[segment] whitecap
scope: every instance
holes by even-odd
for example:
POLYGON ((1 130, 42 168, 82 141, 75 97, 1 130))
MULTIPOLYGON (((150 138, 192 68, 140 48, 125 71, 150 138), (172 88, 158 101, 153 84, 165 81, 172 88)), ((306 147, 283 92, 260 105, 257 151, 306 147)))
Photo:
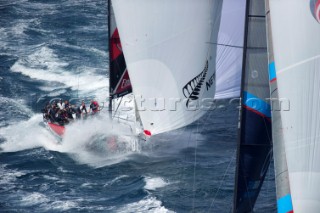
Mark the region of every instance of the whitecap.
MULTIPOLYGON (((108 52, 106 51, 101 50, 96 48, 90 47, 86 47, 73 45, 65 43, 58 42, 54 42, 54 44, 64 47, 65 47, 77 50, 86 51, 95 53, 103 57, 108 57, 108 52)), ((86 31, 85 27, 83 30, 86 31)))
POLYGON ((124 206, 116 210, 118 211, 115 212, 124 213, 134 212, 147 213, 173 213, 174 211, 169 210, 162 206, 162 202, 158 200, 154 197, 148 197, 144 199, 137 202, 131 203, 124 206))
MULTIPOLYGON (((25 101, 20 99, 13 99, 5 97, 0 97, 0 128, 9 125, 13 125, 21 120, 21 118, 25 118, 26 119, 32 116, 33 116, 33 112, 26 106, 25 105, 25 101), (9 115, 7 110, 9 109, 10 113, 9 115)), ((0 136, 2 136, 3 137, 4 136, 0 134, 0 136)), ((1 129, 0 129, 0 133, 1 133, 1 129)))
POLYGON ((2 175, 0 177, 0 185, 7 185, 11 184, 15 182, 17 178, 22 176, 26 174, 25 173, 20 171, 12 170, 7 170, 3 168, 0 168, 0 171, 2 175))
POLYGON ((42 177, 48 180, 55 180, 56 181, 60 179, 54 176, 45 175, 42 177))
POLYGON ((20 35, 24 34, 25 29, 29 26, 29 23, 24 22, 20 22, 16 24, 11 28, 11 32, 15 35, 20 35))
POLYGON ((162 178, 160 177, 145 177, 144 180, 146 184, 144 188, 147 190, 155 190, 159 188, 165 187, 166 186, 170 184, 162 178))
POLYGON ((74 201, 54 201, 53 203, 48 206, 48 208, 53 209, 61 210, 65 211, 73 208, 77 208, 78 207, 78 203, 74 201))
MULTIPOLYGON (((70 88, 74 90, 78 90, 83 91, 90 92, 108 88, 109 84, 106 76, 102 75, 95 74, 95 70, 98 68, 89 67, 85 67, 85 66, 77 68, 77 70, 68 70, 67 67, 69 64, 61 59, 55 54, 53 50, 46 46, 40 46, 36 48, 35 52, 24 58, 19 59, 11 68, 11 71, 20 73, 33 79, 41 80, 51 82, 58 82, 63 84, 59 86, 55 84, 51 86, 51 90, 54 89, 70 88)), ((44 89, 44 91, 49 91, 48 84, 44 89)))
POLYGON ((29 206, 36 205, 49 202, 50 200, 48 197, 43 194, 36 192, 26 195, 24 195, 21 199, 21 204, 24 206, 29 206))
POLYGON ((58 146, 55 139, 53 135, 50 134, 48 130, 38 124, 43 121, 42 114, 38 114, 33 116, 28 120, 19 122, 11 125, 7 127, 0 128, 0 135, 5 139, 4 143, 0 144, 0 149, 4 152, 13 152, 40 147, 47 147, 53 149, 58 146))
POLYGON ((112 185, 122 179, 125 178, 130 177, 127 175, 122 175, 120 176, 119 176, 110 181, 103 186, 105 187, 111 185, 112 185))

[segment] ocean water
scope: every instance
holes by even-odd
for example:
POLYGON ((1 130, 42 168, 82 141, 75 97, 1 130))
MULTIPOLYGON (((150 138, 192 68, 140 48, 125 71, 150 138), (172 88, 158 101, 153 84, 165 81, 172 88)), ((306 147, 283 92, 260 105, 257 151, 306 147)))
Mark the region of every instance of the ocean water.
MULTIPOLYGON (((105 106, 108 95, 108 63, 107 0, 0 0, 0 163, 0 212, 208 212, 227 213, 231 211, 233 198, 238 116, 237 104, 227 100, 216 103, 216 107, 200 120, 188 127, 157 136, 146 142, 134 144, 129 141, 122 146, 98 148, 88 148, 96 136, 102 134, 124 135, 126 131, 123 127, 111 123, 106 116, 101 120, 96 119, 71 126, 71 132, 60 142, 43 126, 41 109, 46 102, 55 98, 71 99, 75 103, 81 99, 88 101, 93 97, 105 106)), ((273 166, 271 165, 254 212, 276 212, 275 190, 273 166)))

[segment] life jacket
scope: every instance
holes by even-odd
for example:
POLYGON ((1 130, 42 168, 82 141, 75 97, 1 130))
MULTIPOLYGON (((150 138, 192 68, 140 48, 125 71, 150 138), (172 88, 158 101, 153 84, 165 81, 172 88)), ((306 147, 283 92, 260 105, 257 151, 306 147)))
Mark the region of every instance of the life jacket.
POLYGON ((99 104, 95 101, 90 104, 90 108, 91 108, 93 112, 98 112, 99 108, 99 104))

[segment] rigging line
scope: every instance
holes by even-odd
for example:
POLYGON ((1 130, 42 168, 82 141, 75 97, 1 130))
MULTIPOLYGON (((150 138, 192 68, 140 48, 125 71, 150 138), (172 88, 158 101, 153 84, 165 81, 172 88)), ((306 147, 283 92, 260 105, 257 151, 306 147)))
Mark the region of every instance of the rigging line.
POLYGON ((194 155, 195 155, 194 160, 194 167, 193 182, 193 211, 191 212, 194 212, 194 207, 195 209, 194 203, 195 205, 194 201, 195 203, 195 192, 196 194, 195 186, 196 172, 197 156, 197 149, 198 141, 199 125, 200 121, 198 119, 197 124, 197 128, 196 135, 195 144, 196 142, 195 146, 195 150, 194 155))
MULTIPOLYGON (((271 163, 273 160, 273 153, 270 159, 269 166, 269 171, 268 169, 269 176, 268 180, 271 180, 272 178, 272 173, 271 175, 272 168, 271 170, 272 166, 271 168, 271 163)), ((271 194, 270 183, 270 181, 268 181, 267 188, 267 197, 271 197, 269 195, 271 194)))
MULTIPOLYGON (((209 213, 211 209, 214 205, 216 197, 219 193, 221 186, 222 188, 222 183, 225 178, 226 175, 232 162, 236 159, 235 153, 237 153, 237 149, 235 149, 234 151, 234 155, 233 153, 232 158, 230 158, 230 161, 226 169, 225 174, 222 179, 220 185, 220 186, 213 199, 210 206, 209 211, 209 213)), ((230 207, 230 212, 232 212, 233 208, 232 204, 230 207)), ((208 116, 211 114, 208 115, 206 121, 210 116, 208 116)), ((211 113, 213 110, 210 111, 210 112, 211 113)), ((230 196, 233 197, 233 195, 230 196)))
MULTIPOLYGON (((79 72, 80 74, 79 69, 78 67, 76 68, 78 81, 77 90, 77 97, 79 100, 79 72)), ((74 19, 76 18, 74 17, 72 18, 75 20, 72 20, 76 23, 79 21, 74 19)), ((82 5, 83 7, 82 8, 84 12, 84 5, 82 5)))
POLYGON ((232 213, 232 204, 230 207, 229 213, 232 213))
POLYGON ((226 177, 228 171, 231 164, 235 158, 236 152, 237 150, 232 151, 234 152, 232 156, 233 156, 230 160, 226 170, 225 171, 225 172, 222 179, 221 179, 219 187, 216 192, 214 197, 212 201, 208 212, 210 212, 212 207, 214 207, 214 203, 217 196, 223 184, 226 177))
POLYGON ((273 95, 273 93, 279 88, 275 88, 272 92, 271 90, 271 95, 273 95))
MULTIPOLYGON (((270 136, 270 132, 269 132, 267 127, 266 120, 267 119, 263 118, 263 122, 267 133, 268 139, 270 143, 269 145, 273 146, 272 145, 272 136, 270 136)), ((272 122, 271 120, 270 122, 272 122)))
POLYGON ((263 15, 248 15, 249 18, 264 18, 267 16, 263 15))
MULTIPOLYGON (((190 142, 192 133, 192 131, 189 131, 188 142, 188 148, 190 146, 190 142)), ((193 199, 192 208, 192 212, 194 212, 194 202, 195 196, 194 198, 195 194, 193 194, 193 199)), ((184 154, 185 161, 187 161, 187 153, 184 154)), ((183 129, 185 130, 187 127, 188 126, 184 126, 183 129)), ((195 180, 194 176, 193 177, 195 180)), ((183 173, 182 171, 181 173, 183 173)), ((197 123, 198 125, 198 122, 197 123)))
POLYGON ((206 43, 213 44, 219 46, 221 46, 230 47, 243 49, 244 47, 243 46, 231 45, 219 43, 213 42, 208 42, 206 43))
MULTIPOLYGON (((188 141, 187 139, 188 143, 188 148, 190 145, 190 140, 192 132, 193 131, 187 131, 189 132, 188 141)), ((181 166, 181 173, 180 171, 181 174, 180 179, 182 179, 182 176, 184 172, 182 171, 187 171, 187 169, 184 170, 183 166, 181 166)), ((185 153, 184 156, 184 160, 187 161, 187 153, 185 153)), ((187 129, 186 128, 186 127, 187 126, 183 127, 183 130, 187 129)))
POLYGON ((79 71, 78 73, 78 83, 77 94, 77 98, 79 98, 79 71))
MULTIPOLYGON (((203 123, 206 124, 209 119, 211 114, 213 110, 210 110, 208 114, 205 118, 203 123)), ((197 145, 195 148, 195 157, 194 172, 194 186, 195 184, 195 175, 196 159, 196 153, 197 145)), ((194 210, 194 204, 195 196, 195 192, 194 190, 193 205, 193 212, 194 210)), ((198 120, 197 125, 197 131, 198 131, 198 127, 200 122, 200 120, 198 120)), ((203 133, 203 129, 200 133, 198 132, 197 133, 198 136, 198 133, 201 134, 203 133)), ((210 204, 212 205, 214 201, 210 204)), ((211 205, 210 208, 211 210, 211 205)), ((227 169, 228 171, 228 168, 227 169)))
POLYGON ((115 117, 121 103, 123 98, 123 96, 122 96, 118 105, 116 109, 113 117, 111 118, 113 119, 115 117))
MULTIPOLYGON (((192 212, 194 212, 194 208, 195 208, 194 204, 195 198, 195 181, 196 169, 197 157, 196 159, 197 155, 197 144, 198 146, 197 140, 198 142, 199 128, 200 120, 198 120, 197 123, 196 139, 195 154, 194 168, 193 183, 193 208, 192 212)), ((204 123, 206 123, 209 118, 211 113, 212 113, 213 110, 210 110, 210 111, 204 120, 204 123)), ((189 136, 188 145, 189 145, 191 134, 191 130, 189 136)))
POLYGON ((252 50, 267 50, 267 47, 252 47, 248 46, 247 49, 252 50))
POLYGON ((314 56, 304 60, 302 60, 294 64, 278 70, 277 73, 277 75, 294 68, 301 65, 309 62, 313 60, 316 60, 320 58, 320 54, 315 56, 314 56))
MULTIPOLYGON (((193 184, 194 184, 193 187, 194 192, 193 201, 193 210, 194 212, 194 208, 195 192, 195 182, 196 166, 197 158, 196 160, 197 152, 197 148, 198 142, 197 144, 198 139, 198 135, 203 133, 201 132, 199 132, 199 128, 200 120, 198 120, 197 123, 196 139, 195 154, 194 169, 194 174, 193 179, 194 177, 193 184)), ((204 120, 204 123, 206 123, 209 118, 211 113, 214 110, 210 110, 210 111, 204 120)), ((191 133, 190 131, 189 140, 190 142, 191 133)))
MULTIPOLYGON (((273 148, 272 135, 270 138, 269 132, 267 128, 266 120, 264 118, 263 121, 264 119, 264 124, 267 131, 267 135, 270 143, 269 146, 270 144, 271 148, 269 152, 270 153, 271 151, 271 155, 268 167, 268 175, 265 176, 268 176, 269 174, 269 178, 268 178, 270 181, 271 177, 270 179, 271 175, 271 169, 270 171, 271 164, 273 157, 273 152, 272 154, 273 148)), ((268 196, 270 192, 269 193, 270 184, 268 180, 267 187, 267 196, 268 196)), ((264 183, 266 180, 265 178, 264 183)))

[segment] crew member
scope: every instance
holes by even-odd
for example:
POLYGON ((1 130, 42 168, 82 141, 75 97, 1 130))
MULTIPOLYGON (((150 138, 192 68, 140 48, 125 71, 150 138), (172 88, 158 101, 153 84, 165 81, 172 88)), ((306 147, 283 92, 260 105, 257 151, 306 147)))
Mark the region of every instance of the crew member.
POLYGON ((84 101, 83 100, 81 104, 77 109, 77 118, 82 118, 87 115, 87 111, 86 106, 84 101))
POLYGON ((97 101, 91 100, 90 109, 89 108, 89 113, 92 111, 93 114, 97 113, 99 110, 99 105, 97 101))
POLYGON ((70 105, 68 101, 66 99, 64 102, 64 109, 70 108, 69 107, 70 105))
POLYGON ((61 100, 60 98, 57 104, 57 105, 61 111, 62 110, 65 109, 65 103, 62 102, 62 98, 61 100))

